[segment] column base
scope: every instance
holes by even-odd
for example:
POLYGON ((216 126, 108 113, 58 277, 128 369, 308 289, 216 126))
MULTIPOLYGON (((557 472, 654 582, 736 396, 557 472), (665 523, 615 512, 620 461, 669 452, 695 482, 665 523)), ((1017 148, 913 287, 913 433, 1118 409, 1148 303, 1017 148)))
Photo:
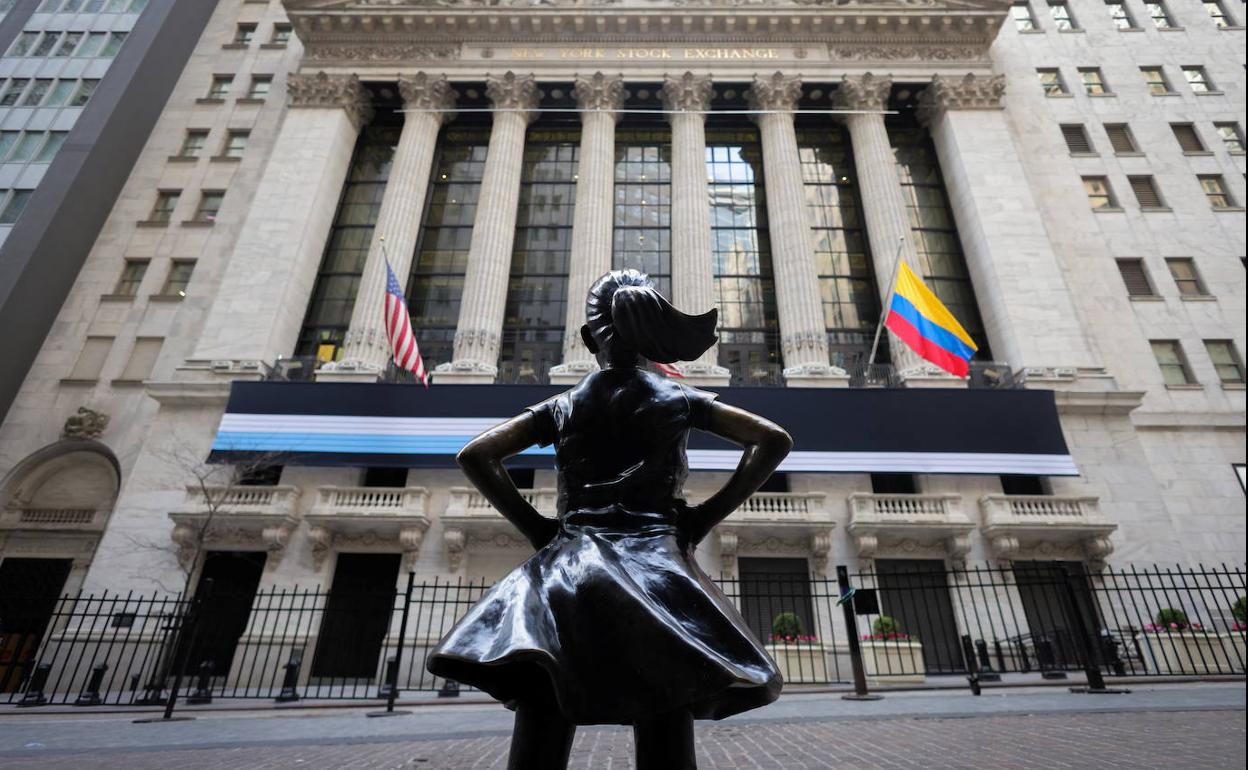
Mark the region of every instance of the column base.
POLYGON ((432 381, 436 384, 462 384, 483 385, 494 384, 497 378, 498 372, 497 367, 474 361, 453 361, 455 362, 441 364, 434 370, 432 381))
POLYGON ((847 388, 849 384, 849 374, 837 366, 817 365, 805 365, 784 369, 783 374, 786 386, 791 387, 820 388, 847 388))
POLYGON ((561 364, 551 368, 548 373, 550 384, 555 385, 574 385, 580 382, 587 375, 599 370, 597 362, 591 361, 574 361, 561 364))
POLYGON ((315 374, 315 381, 320 382, 340 382, 373 383, 380 381, 384 375, 384 371, 375 365, 360 361, 345 360, 334 362, 328 362, 318 369, 315 374))
POLYGON ((728 387, 731 379, 731 372, 727 369, 718 365, 704 364, 694 362, 678 366, 678 368, 683 375, 682 383, 699 387, 728 387))

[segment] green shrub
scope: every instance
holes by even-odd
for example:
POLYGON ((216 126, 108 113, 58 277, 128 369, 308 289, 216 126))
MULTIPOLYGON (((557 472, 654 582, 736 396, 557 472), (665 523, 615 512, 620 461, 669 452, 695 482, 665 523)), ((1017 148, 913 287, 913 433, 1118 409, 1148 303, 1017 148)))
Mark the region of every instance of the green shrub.
POLYGON ((884 635, 901 633, 901 627, 899 622, 895 619, 889 616, 880 615, 874 622, 872 627, 873 631, 876 635, 884 635))
POLYGON ((771 630, 774 637, 779 637, 783 638, 790 637, 795 638, 804 635, 805 631, 803 624, 800 618, 796 613, 790 612, 783 612, 776 615, 772 622, 771 630))
POLYGON ((1232 613, 1234 617, 1238 622, 1243 623, 1248 622, 1248 597, 1242 596, 1232 605, 1232 613))
POLYGON ((1189 624, 1188 618, 1182 610, 1171 608, 1164 608, 1159 610, 1155 617, 1155 624, 1164 629, 1177 625, 1179 629, 1185 629, 1189 624))

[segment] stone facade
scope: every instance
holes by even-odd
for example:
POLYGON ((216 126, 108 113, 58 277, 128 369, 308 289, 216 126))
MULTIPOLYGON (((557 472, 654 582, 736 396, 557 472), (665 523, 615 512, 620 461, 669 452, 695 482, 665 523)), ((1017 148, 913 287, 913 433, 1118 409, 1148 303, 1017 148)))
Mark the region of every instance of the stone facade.
MULTIPOLYGON (((609 246, 611 135, 631 83, 661 84, 673 136, 673 283, 678 303, 694 309, 710 304, 702 112, 721 83, 749 89, 762 137, 767 193, 784 236, 772 239, 788 386, 844 387, 848 378, 829 363, 822 331, 789 108, 799 82, 836 90, 853 145, 878 274, 891 269, 900 235, 910 235, 885 126, 889 95, 923 90, 918 109, 933 141, 983 320, 997 358, 1027 375, 1028 387, 1053 389, 1080 477, 1053 479, 1040 509, 1064 521, 1043 529, 1005 498, 997 476, 924 476, 916 499, 874 493, 868 475, 791 474, 787 493, 762 493, 698 551, 706 570, 734 574, 741 558, 805 558, 813 572, 885 558, 936 558, 951 564, 1029 559, 1122 563, 1244 563, 1243 384, 1219 381, 1203 341, 1230 339, 1241 358, 1245 350, 1244 212, 1211 209, 1196 175, 1221 174, 1234 201, 1244 202, 1245 157, 1214 134, 1214 123, 1244 124, 1243 30, 1217 28, 1196 0, 1171 2, 1182 31, 1117 31, 1100 0, 1071 0, 1082 30, 1060 33, 1035 1, 1039 31, 1020 32, 999 0, 886 0, 857 4, 779 2, 762 14, 750 3, 477 3, 221 0, 0 431, 0 557, 56 553, 76 560, 68 589, 180 589, 190 528, 205 512, 203 488, 229 487, 229 471, 203 464, 233 380, 258 378, 294 350, 360 128, 369 120, 371 89, 393 89, 394 102, 411 106, 381 209, 387 243, 400 244, 408 261, 438 131, 451 117, 451 93, 477 89, 497 106, 452 363, 433 382, 494 382, 525 133, 545 83, 572 83, 581 108, 581 168, 598 170, 577 180, 573 251, 609 246), (1045 97, 1035 69, 1056 67, 1076 86, 1076 68, 1100 66, 1113 96, 1045 97), (242 158, 177 158, 187 129, 208 130, 210 147, 232 130, 251 131, 242 158), (1148 341, 1179 340, 1196 383, 1167 387, 1148 341), (53 462, 91 469, 63 501, 37 498, 53 462), (37 527, 8 512, 48 508, 90 509, 78 528, 37 527), (1164 260, 1194 258, 1209 296, 1180 296, 1164 260), (1157 296, 1129 298, 1114 260, 1143 259, 1157 296), (1142 211, 1131 196, 1127 175, 1152 174, 1169 208, 1142 211), (151 260, 135 297, 112 295, 125 258, 151 260), (1120 210, 1091 210, 1082 176, 1108 176, 1120 210), (82 406, 109 417, 96 436, 61 436, 63 428, 82 406), (1101 125, 1128 123, 1142 152, 1115 155, 1101 125), (1138 68, 1163 64, 1178 94, 1150 97, 1138 68), (162 341, 149 372, 122 376, 140 339, 162 341), (72 376, 91 338, 111 341, 93 377, 72 376), (175 259, 196 264, 184 297, 161 290, 175 259), (1184 154, 1168 123, 1193 123, 1210 151, 1184 154), (1097 153, 1071 155, 1059 126, 1083 123, 1097 153), (1198 95, 1185 86, 1179 67, 1203 65, 1219 91, 1198 95), (183 190, 169 223, 148 221, 160 190, 183 190), (215 220, 194 220, 200 190, 227 191, 215 220), (257 25, 254 43, 231 45, 239 23, 257 25), (234 78, 223 96, 207 96, 214 75, 234 78), (250 86, 256 76, 272 78, 263 97, 250 86)), ((360 469, 289 467, 268 495, 226 503, 232 527, 208 539, 210 546, 269 552, 262 585, 330 585, 337 551, 401 553, 418 575, 496 578, 527 555, 515 533, 471 492, 458 471, 414 469, 375 521, 359 510, 360 469)), ((376 317, 353 318, 344 367, 322 369, 321 379, 378 373, 376 317)), ((564 364, 551 377, 574 378, 594 366, 572 335, 581 315, 575 297, 569 305, 564 364)), ((894 345, 894 362, 910 387, 967 387, 962 380, 938 376, 894 345)), ((577 295, 607 263, 599 252, 571 269, 569 295, 577 295)), ((725 372, 713 356, 687 367, 692 380, 722 384, 725 372)), ((695 473, 687 489, 692 500, 708 495, 726 474, 695 473)), ((552 505, 553 472, 538 471, 533 482, 535 505, 552 505)), ((370 245, 365 275, 377 275, 380 240, 370 245)), ((901 258, 917 260, 908 236, 901 258)))

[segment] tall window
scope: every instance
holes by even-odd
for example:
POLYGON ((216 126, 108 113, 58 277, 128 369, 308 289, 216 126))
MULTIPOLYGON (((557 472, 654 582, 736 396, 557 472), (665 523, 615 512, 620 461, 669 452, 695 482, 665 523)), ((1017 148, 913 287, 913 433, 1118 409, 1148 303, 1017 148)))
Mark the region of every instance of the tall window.
POLYGON ((1018 30, 1026 32, 1038 31, 1038 25, 1036 19, 1033 14, 1028 0, 1016 0, 1011 8, 1011 15, 1018 30))
POLYGON ((1222 175, 1199 175, 1198 179, 1205 194, 1212 208, 1217 209, 1224 209, 1235 208, 1235 202, 1232 198, 1229 191, 1224 182, 1222 175))
POLYGON ((1194 93, 1210 93, 1216 90, 1204 67, 1202 66, 1185 66, 1181 68, 1187 81, 1189 86, 1194 93))
POLYGON ((1130 29, 1135 29, 1136 25, 1126 5, 1125 0, 1106 0, 1106 7, 1116 28, 1121 30, 1130 29))
POLYGON ((1081 81, 1086 94, 1093 96, 1102 96, 1111 93, 1099 68, 1079 68, 1079 72, 1081 81))
POLYGON ((1241 384, 1245 382, 1243 365, 1235 348, 1232 340, 1205 340, 1204 343, 1221 383, 1226 384, 1241 384))
POLYGON ((712 252, 716 306, 719 310, 719 363, 731 371, 733 385, 780 384, 781 356, 774 284, 767 228, 761 147, 757 127, 744 125, 707 129, 706 165, 711 203, 712 252))
POLYGON ((1181 296, 1186 297, 1207 297, 1209 294, 1202 281, 1192 258, 1180 257, 1173 257, 1165 260, 1172 277, 1181 296))
POLYGON ((981 318, 934 147, 925 130, 898 120, 889 130, 911 225, 911 238, 917 253, 924 282, 940 299, 963 326, 978 346, 977 359, 991 360, 990 348, 981 318))
POLYGON ((1204 0, 1203 5, 1216 26, 1220 28, 1226 28, 1235 26, 1234 21, 1229 14, 1221 0, 1204 0))
POLYGON ((1082 178, 1084 188, 1089 200, 1092 209, 1097 210, 1118 208, 1117 202, 1113 194, 1107 178, 1102 176, 1088 176, 1082 178))
MULTIPOLYGON (((798 130, 798 144, 808 209, 812 225, 826 328, 832 364, 843 369, 864 361, 869 353, 874 329, 880 314, 879 293, 863 220, 852 150, 846 129, 826 126, 798 130)), ((879 357, 883 361, 888 359, 886 348, 879 357)))
POLYGON ((1169 29, 1174 27, 1172 19, 1164 2, 1144 2, 1145 8, 1157 29, 1169 29))
POLYGON ((580 136, 579 127, 539 126, 529 130, 526 141, 500 356, 500 381, 543 383, 547 381, 547 371, 561 361, 567 298, 567 279, 569 266, 580 136))
POLYGON ((1167 386, 1178 386, 1194 384, 1195 381, 1180 344, 1177 340, 1151 340, 1150 344, 1167 386))
POLYGON ((1217 122, 1214 125, 1218 135, 1227 151, 1234 154, 1243 154, 1245 150, 1244 147, 1244 139, 1238 123, 1232 122, 1217 122))
POLYGON ((1163 67, 1159 66, 1146 66, 1140 68, 1141 74, 1149 90, 1150 94, 1155 95, 1167 95, 1173 93, 1168 80, 1165 75, 1163 67))
POLYGON ((377 218, 399 132, 397 126, 373 123, 361 132, 329 237, 295 352, 299 356, 314 356, 321 362, 336 360, 340 355, 377 218))
POLYGON ((488 125, 474 125, 469 121, 458 121, 442 132, 420 236, 407 289, 408 302, 414 329, 427 369, 452 360, 454 336, 458 320, 473 226, 487 151, 490 131, 488 125))
POLYGON ((1056 28, 1060 31, 1071 31, 1079 28, 1070 10, 1068 3, 1064 0, 1048 0, 1049 9, 1056 28))
POLYGON ((624 125, 616 131, 615 157, 613 269, 633 268, 648 274, 665 296, 671 297, 671 133, 667 126, 624 125))
POLYGON ((1046 96, 1050 97, 1063 96, 1068 94, 1065 84, 1058 69, 1038 69, 1037 74, 1044 92, 1046 96))

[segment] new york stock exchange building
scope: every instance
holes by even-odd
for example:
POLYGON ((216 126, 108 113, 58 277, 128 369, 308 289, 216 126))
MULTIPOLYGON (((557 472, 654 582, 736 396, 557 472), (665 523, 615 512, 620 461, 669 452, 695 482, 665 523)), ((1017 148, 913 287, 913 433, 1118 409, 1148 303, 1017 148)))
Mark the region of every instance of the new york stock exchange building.
MULTIPOLYGON (((279 682, 285 663, 298 660, 298 687, 378 681, 401 639, 401 678, 422 683, 420 655, 485 588, 533 552, 455 467, 454 455, 473 435, 570 386, 597 366, 578 335, 590 282, 613 267, 644 270, 682 311, 720 310, 717 346, 679 369, 684 381, 785 425, 797 443, 777 474, 697 548, 697 559, 765 637, 786 611, 821 645, 808 681, 844 679, 847 631, 836 598, 838 565, 914 591, 883 610, 925 640, 928 674, 959 669, 957 638, 1021 639, 1058 593, 1024 577, 1077 566, 1094 586, 1115 568, 1245 563, 1244 3, 1233 0, 769 0, 220 0, 0 429, 0 588, 39 586, 42 648, 71 634, 51 610, 59 594, 167 596, 213 584, 212 675, 226 687, 248 666, 279 682), (945 374, 885 332, 872 362, 872 342, 899 262, 914 269, 978 344, 967 378, 945 374), (383 317, 388 266, 402 286, 431 386, 394 367, 383 317), (972 629, 964 575, 976 568, 1018 577, 991 588, 1002 628, 972 629), (418 594, 402 632, 390 598, 405 596, 410 573, 418 594)), ((729 478, 740 451, 705 434, 690 437, 688 499, 703 500, 729 478)), ((513 479, 541 513, 556 513, 554 452, 536 447, 508 462, 513 479)), ((73 621, 149 633, 152 658, 165 654, 145 610, 110 609, 73 621)), ((992 657, 1008 669, 1023 652, 992 657)))

